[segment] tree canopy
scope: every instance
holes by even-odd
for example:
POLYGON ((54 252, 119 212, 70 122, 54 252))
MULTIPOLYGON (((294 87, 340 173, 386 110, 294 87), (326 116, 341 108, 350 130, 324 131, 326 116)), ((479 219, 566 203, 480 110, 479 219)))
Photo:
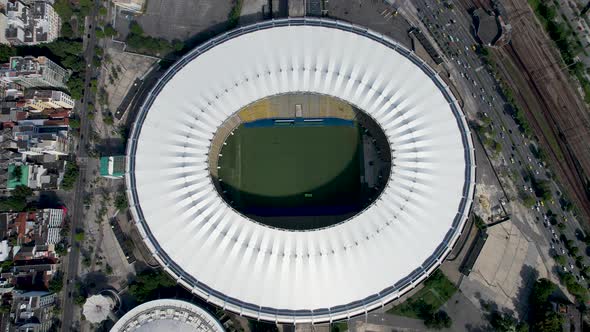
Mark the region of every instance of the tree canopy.
POLYGON ((562 331, 562 326, 564 319, 559 313, 554 312, 548 300, 550 295, 557 289, 557 285, 545 278, 541 278, 536 281, 533 286, 530 297, 530 320, 531 330, 537 332, 553 332, 562 331))
POLYGON ((151 299, 159 289, 174 287, 177 283, 160 270, 147 270, 137 274, 136 278, 129 286, 129 293, 136 298, 139 303, 145 302, 151 299))
POLYGON ((437 329, 450 328, 452 324, 452 321, 448 314, 444 311, 440 310, 440 311, 434 313, 429 316, 424 320, 424 324, 429 328, 433 329, 437 329))

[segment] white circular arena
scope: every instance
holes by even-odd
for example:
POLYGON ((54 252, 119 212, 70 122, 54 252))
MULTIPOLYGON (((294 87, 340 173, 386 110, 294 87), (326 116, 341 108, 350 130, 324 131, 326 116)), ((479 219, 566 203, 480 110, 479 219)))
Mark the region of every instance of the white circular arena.
POLYGON ((172 331, 177 332, 224 332, 224 329, 217 319, 205 310, 195 305, 185 301, 169 299, 162 299, 147 302, 135 307, 118 320, 112 328, 110 332, 168 332, 172 331))
POLYGON ((126 180, 131 212, 148 248, 167 272, 195 294, 223 308, 252 318, 285 323, 317 323, 349 318, 382 306, 409 291, 434 271, 451 251, 462 231, 470 211, 475 183, 475 160, 471 137, 464 115, 447 85, 425 62, 401 45, 381 34, 344 22, 315 18, 293 18, 265 22, 240 28, 219 36, 196 48, 171 67, 151 91, 139 112, 128 142, 126 180), (209 170, 208 155, 212 139, 224 121, 246 105, 266 97, 293 92, 317 93, 341 99, 363 110, 379 124, 386 135, 391 149, 391 172, 385 189, 373 203, 355 216, 333 226, 305 231, 294 231, 265 226, 239 213, 226 203, 215 188, 209 170))

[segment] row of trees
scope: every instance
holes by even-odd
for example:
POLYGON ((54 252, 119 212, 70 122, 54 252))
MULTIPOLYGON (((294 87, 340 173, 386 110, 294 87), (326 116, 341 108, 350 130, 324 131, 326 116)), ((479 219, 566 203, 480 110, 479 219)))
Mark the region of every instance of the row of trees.
POLYGON ((164 39, 147 36, 139 24, 134 20, 130 25, 129 33, 127 37, 127 45, 136 51, 141 52, 162 56, 176 51, 181 51, 184 47, 184 43, 177 40, 170 42, 164 39))
POLYGON ((27 208, 28 203, 26 199, 32 195, 32 189, 26 186, 20 185, 15 188, 8 197, 0 197, 0 211, 12 211, 16 212, 23 211, 27 208))
POLYGON ((533 8, 548 34, 555 44, 560 52, 562 59, 568 67, 570 72, 578 79, 583 89, 586 102, 590 102, 590 81, 586 78, 584 64, 576 59, 577 54, 582 51, 582 44, 579 42, 573 29, 565 23, 559 22, 556 7, 550 2, 537 0, 531 2, 533 8))
POLYGON ((75 161, 71 161, 66 164, 64 176, 62 182, 62 188, 66 190, 71 190, 74 186, 79 174, 79 168, 75 161))

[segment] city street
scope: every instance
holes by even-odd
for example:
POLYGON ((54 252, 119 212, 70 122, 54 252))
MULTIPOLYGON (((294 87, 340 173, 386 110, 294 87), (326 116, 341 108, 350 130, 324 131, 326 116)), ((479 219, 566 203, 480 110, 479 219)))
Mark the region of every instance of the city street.
POLYGON ((73 294, 77 291, 75 287, 79 269, 80 253, 80 244, 75 242, 75 233, 77 228, 81 227, 84 210, 83 198, 86 184, 89 174, 87 174, 87 165, 88 159, 87 148, 89 137, 89 122, 87 118, 88 106, 89 102, 94 98, 90 88, 91 81, 97 68, 91 67, 95 46, 97 41, 94 28, 97 20, 99 2, 97 1, 94 6, 91 15, 87 17, 86 30, 85 34, 86 38, 86 48, 84 56, 87 67, 85 75, 84 92, 83 101, 79 103, 80 133, 78 148, 76 155, 77 162, 79 167, 79 178, 74 189, 74 195, 71 202, 67 205, 72 207, 70 209, 71 232, 70 237, 71 251, 68 255, 64 264, 65 273, 62 306, 63 310, 62 323, 62 331, 74 331, 79 329, 73 323, 74 310, 78 308, 73 301, 73 294))

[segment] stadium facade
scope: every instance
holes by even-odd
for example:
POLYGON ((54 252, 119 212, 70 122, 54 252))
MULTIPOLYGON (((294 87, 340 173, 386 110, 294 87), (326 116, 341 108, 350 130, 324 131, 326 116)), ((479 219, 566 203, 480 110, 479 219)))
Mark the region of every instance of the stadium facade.
POLYGON ((426 63, 400 44, 379 33, 344 22, 315 18, 293 18, 265 22, 240 28, 219 36, 196 48, 171 67, 148 95, 133 126, 127 149, 126 181, 131 212, 146 245, 166 271, 193 293, 223 308, 252 318, 285 323, 317 323, 344 319, 370 311, 402 296, 430 275, 448 255, 462 232, 470 211, 475 185, 475 160, 471 135, 463 113, 447 85, 426 63), (334 226, 304 231, 293 231, 266 226, 249 219, 229 206, 215 189, 209 168, 208 155, 213 137, 224 121, 241 108, 265 97, 294 92, 316 93, 339 98, 364 111, 380 125, 387 137, 392 155, 391 171, 386 187, 375 202, 353 217, 334 226))

